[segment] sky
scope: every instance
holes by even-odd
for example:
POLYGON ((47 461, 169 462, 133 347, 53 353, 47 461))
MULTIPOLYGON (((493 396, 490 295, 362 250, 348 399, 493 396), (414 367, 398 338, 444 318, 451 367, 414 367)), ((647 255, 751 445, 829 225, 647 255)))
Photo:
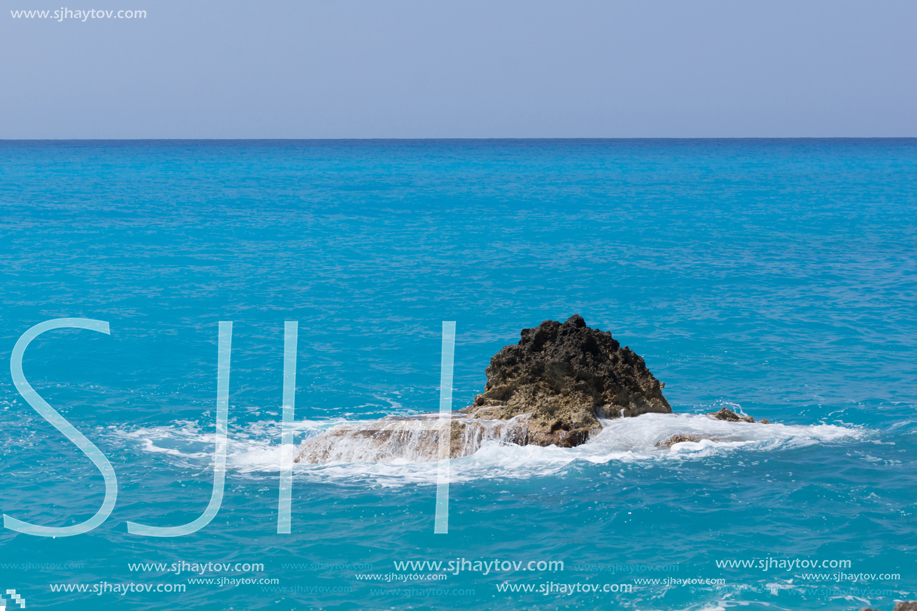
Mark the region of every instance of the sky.
POLYGON ((678 137, 917 137, 917 2, 909 1, 571 0, 548 2, 537 0, 269 0, 25 0, 0 0, 0 139, 113 138, 531 138, 678 137), (72 10, 146 10, 146 18, 14 19, 12 11, 64 8, 72 10))

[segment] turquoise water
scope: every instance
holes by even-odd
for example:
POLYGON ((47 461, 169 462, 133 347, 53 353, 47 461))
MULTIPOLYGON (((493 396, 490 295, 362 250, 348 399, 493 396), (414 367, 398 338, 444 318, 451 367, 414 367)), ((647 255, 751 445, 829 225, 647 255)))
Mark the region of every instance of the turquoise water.
MULTIPOLYGON (((32 387, 107 455, 118 477, 118 503, 106 522, 88 534, 52 540, 0 529, 0 590, 15 589, 35 609, 636 609, 642 610, 761 609, 891 609, 895 599, 917 598, 917 405, 917 221, 917 140, 699 141, 0 142, 0 357, 7 363, 17 339, 33 324, 59 317, 107 320, 112 334, 60 329, 36 338, 25 353, 24 371, 32 387), (526 328, 577 313, 643 356, 678 416, 615 421, 592 443, 573 449, 491 446, 452 464, 449 534, 433 534, 437 468, 431 464, 296 465, 292 498, 292 534, 277 534, 284 321, 299 321, 296 409, 297 442, 337 422, 438 410, 442 320, 456 320, 454 406, 466 406, 483 387, 489 358, 526 328), (227 476, 222 508, 211 524, 190 536, 162 539, 128 534, 126 521, 167 527, 191 522, 206 508, 212 489, 218 325, 233 320, 227 476), (535 563, 533 571, 398 569, 400 562, 461 560, 535 563), (777 423, 768 427, 716 422, 692 416, 726 407, 777 423), (686 430, 715 434, 722 440, 656 450, 655 441, 686 430), (193 571, 181 564, 232 564, 193 571), (137 592, 147 585, 184 592, 137 592), (539 572, 537 561, 565 563, 539 572)), ((80 523, 99 510, 104 480, 94 465, 20 397, 8 374, 0 377, 0 510, 8 516, 52 527, 80 523)))

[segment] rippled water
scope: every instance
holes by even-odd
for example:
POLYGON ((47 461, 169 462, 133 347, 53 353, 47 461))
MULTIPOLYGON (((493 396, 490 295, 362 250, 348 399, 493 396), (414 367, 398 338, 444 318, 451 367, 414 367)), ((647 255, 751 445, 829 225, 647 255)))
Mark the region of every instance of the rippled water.
MULTIPOLYGON (((741 606, 752 609, 891 609, 895 599, 917 598, 917 450, 917 272, 917 141, 560 141, 0 143, 0 357, 9 359, 15 340, 33 324, 61 316, 109 321, 111 336, 78 330, 46 332, 28 347, 23 371, 33 387, 106 454, 118 475, 118 502, 109 520, 89 534, 51 540, 0 530, 0 590, 15 588, 34 609, 574 609, 709 610, 741 606), (406 461, 295 466, 292 535, 277 534, 284 320, 299 320, 296 443, 339 423, 438 410, 441 320, 457 321, 454 407, 466 406, 483 387, 488 359, 526 327, 577 313, 643 356, 677 415, 613 420, 590 444, 570 449, 489 445, 452 463, 449 534, 433 535, 437 464, 406 461), (205 509, 212 488, 218 320, 234 320, 226 491, 221 510, 207 528, 189 536, 159 540, 127 533, 126 521, 163 526, 189 523, 205 509), (442 581, 409 581, 393 562, 462 560, 564 561, 564 571, 445 571, 442 581), (184 593, 54 593, 52 584, 184 584, 184 593), (139 562, 263 564, 262 570, 209 572, 130 569, 139 562), (549 584, 633 585, 631 593, 538 593, 549 584), (720 423, 699 415, 725 406, 777 424, 720 423), (778 560, 845 562, 844 569, 780 568, 767 562, 778 560), (192 584, 188 578, 275 579, 275 584, 192 584), (664 450, 655 445, 676 433, 714 437, 664 450), (704 579, 692 584, 634 584, 634 579, 704 579), (536 587, 533 593, 499 591, 504 584, 536 587), (723 562, 750 559, 756 566, 730 569, 723 562)), ((0 508, 7 516, 56 527, 81 522, 99 509, 103 480, 89 460, 20 398, 8 375, 0 379, 0 508)))

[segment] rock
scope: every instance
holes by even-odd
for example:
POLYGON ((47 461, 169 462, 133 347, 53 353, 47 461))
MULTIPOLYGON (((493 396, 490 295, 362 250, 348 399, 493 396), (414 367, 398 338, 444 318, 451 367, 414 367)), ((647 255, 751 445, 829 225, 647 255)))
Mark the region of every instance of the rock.
POLYGON ((677 443, 688 442, 699 442, 704 439, 715 440, 715 438, 704 436, 692 435, 676 434, 665 440, 660 441, 656 445, 657 448, 670 448, 677 443))
POLYGON ((894 611, 917 611, 917 601, 903 601, 897 603, 893 610, 894 611))
POLYGON ((650 372, 643 359, 627 347, 622 348, 610 333, 588 327, 581 316, 575 314, 565 322, 547 321, 535 328, 522 330, 519 344, 504 347, 494 356, 486 370, 487 381, 484 392, 476 397, 473 405, 460 411, 482 420, 505 420, 528 413, 526 443, 543 446, 573 447, 584 443, 590 435, 601 430, 600 418, 631 417, 647 413, 673 413, 661 391, 662 385, 650 372))
POLYGON ((710 413, 707 415, 718 420, 738 422, 745 422, 754 423, 755 421, 753 417, 745 415, 740 415, 726 408, 721 408, 719 411, 710 413))
POLYGON ((451 422, 443 423, 436 413, 406 418, 385 418, 374 421, 344 423, 307 440, 299 448, 295 461, 304 463, 351 462, 432 461, 440 458, 466 456, 491 440, 522 445, 573 447, 585 443, 590 435, 602 430, 600 419, 631 417, 651 412, 673 413, 661 391, 662 385, 648 370, 643 359, 627 347, 622 348, 609 332, 589 328, 581 316, 575 315, 565 322, 547 321, 535 328, 522 330, 519 344, 506 346, 495 355, 486 369, 487 382, 483 393, 475 397, 474 404, 451 414, 451 422), (442 434, 449 434, 448 444, 439 444, 442 434))

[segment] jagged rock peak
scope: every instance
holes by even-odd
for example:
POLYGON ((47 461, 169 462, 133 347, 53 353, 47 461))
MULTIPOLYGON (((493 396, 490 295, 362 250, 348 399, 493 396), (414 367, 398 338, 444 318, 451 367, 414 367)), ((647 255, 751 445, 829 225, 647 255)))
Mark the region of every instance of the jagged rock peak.
POLYGON ((463 410, 483 419, 508 419, 521 414, 531 414, 529 444, 574 446, 585 442, 589 435, 601 429, 599 418, 630 417, 650 412, 671 413, 671 409, 661 390, 663 386, 649 371, 643 359, 627 347, 622 348, 609 332, 588 327, 582 316, 575 314, 563 323, 549 320, 534 328, 523 329, 518 344, 506 346, 494 356, 486 370, 487 381, 484 392, 476 397, 473 405, 463 410))

